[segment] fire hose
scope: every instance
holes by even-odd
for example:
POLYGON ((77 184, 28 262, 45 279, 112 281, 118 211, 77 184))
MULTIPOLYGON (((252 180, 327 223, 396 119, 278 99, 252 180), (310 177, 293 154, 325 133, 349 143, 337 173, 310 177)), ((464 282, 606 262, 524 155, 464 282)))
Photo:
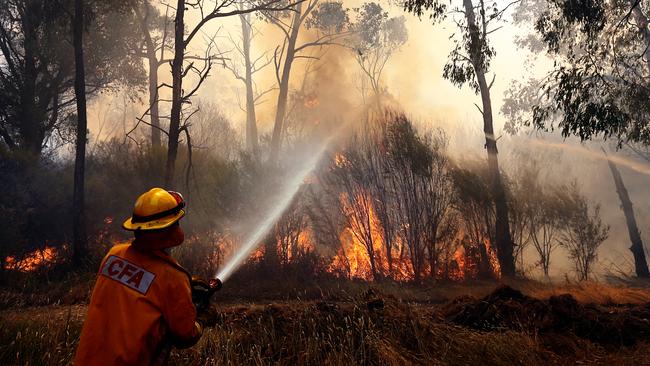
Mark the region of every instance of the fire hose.
POLYGON ((223 285, 221 280, 217 278, 211 279, 207 281, 198 277, 193 276, 191 283, 192 296, 192 300, 198 312, 203 312, 208 310, 209 308, 211 298, 215 292, 220 290, 223 285))
MULTIPOLYGON (((191 287, 192 301, 196 308, 198 314, 207 312, 209 310, 211 299, 215 292, 219 291, 223 285, 221 280, 217 278, 206 280, 196 276, 192 276, 191 283, 190 282, 191 287)), ((170 339, 166 339, 159 355, 154 362, 153 365, 158 366, 167 365, 167 364, 173 345, 170 339)))

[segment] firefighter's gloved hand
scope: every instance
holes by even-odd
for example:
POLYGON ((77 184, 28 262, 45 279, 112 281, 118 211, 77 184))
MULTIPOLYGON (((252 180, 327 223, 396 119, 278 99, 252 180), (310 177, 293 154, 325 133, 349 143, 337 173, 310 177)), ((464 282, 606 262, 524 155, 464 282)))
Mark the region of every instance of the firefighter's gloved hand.
POLYGON ((197 310, 197 321, 204 327, 213 327, 217 324, 219 316, 218 312, 214 308, 210 307, 208 309, 202 310, 197 310))

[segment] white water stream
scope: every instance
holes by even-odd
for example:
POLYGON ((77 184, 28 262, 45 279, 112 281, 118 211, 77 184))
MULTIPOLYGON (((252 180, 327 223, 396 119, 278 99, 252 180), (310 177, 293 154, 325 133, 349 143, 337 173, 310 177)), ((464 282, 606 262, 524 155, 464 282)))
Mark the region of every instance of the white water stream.
POLYGON ((225 282, 232 274, 249 256, 252 251, 257 247, 280 218, 298 192, 304 181, 311 172, 315 169, 333 137, 327 139, 323 145, 308 159, 304 163, 296 172, 293 178, 290 179, 282 189, 268 211, 264 214, 252 225, 253 229, 250 234, 236 252, 220 270, 215 277, 225 282))

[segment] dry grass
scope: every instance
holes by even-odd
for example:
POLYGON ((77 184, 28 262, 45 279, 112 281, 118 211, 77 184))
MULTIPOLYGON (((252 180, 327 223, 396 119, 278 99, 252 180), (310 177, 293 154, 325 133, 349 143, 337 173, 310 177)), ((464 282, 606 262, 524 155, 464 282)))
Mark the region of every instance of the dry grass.
POLYGON ((178 364, 234 364, 257 365, 275 364, 284 365, 318 365, 322 364, 343 365, 367 364, 376 365, 432 365, 476 365, 480 364, 503 365, 541 365, 553 360, 535 342, 532 337, 511 332, 492 334, 471 331, 439 322, 427 311, 393 301, 386 303, 383 309, 369 310, 365 302, 340 304, 333 307, 318 306, 315 302, 286 305, 272 305, 261 307, 227 309, 223 317, 223 323, 208 332, 197 346, 191 350, 174 354, 174 361, 178 364))
POLYGON ((74 354, 85 312, 85 306, 79 305, 72 306, 54 306, 31 308, 18 311, 5 311, 0 314, 0 365, 68 365, 74 354))
MULTIPOLYGON (((365 293, 361 287, 351 286, 336 297, 332 289, 325 301, 313 300, 275 301, 271 304, 259 303, 232 303, 220 306, 217 326, 207 330, 200 342, 189 350, 173 351, 171 365, 210 365, 214 364, 249 365, 321 365, 528 365, 567 365, 572 364, 615 365, 650 365, 650 342, 642 341, 630 348, 609 349, 569 334, 544 335, 514 331, 479 331, 450 324, 439 318, 436 303, 444 298, 467 293, 480 296, 491 291, 496 284, 485 283, 474 286, 451 285, 441 286, 435 294, 432 288, 403 288, 388 286, 379 296, 365 293)), ((0 365, 66 365, 72 359, 85 312, 84 305, 35 307, 0 312, 0 365)), ((622 301, 637 302, 647 298, 647 290, 621 289, 603 285, 557 288, 533 283, 521 283, 519 287, 525 292, 545 296, 568 291, 580 299, 605 303, 622 301)))
POLYGON ((521 286, 523 292, 535 297, 542 299, 566 293, 569 293, 580 302, 585 303, 594 303, 607 305, 616 304, 640 304, 650 302, 650 288, 646 287, 629 287, 617 285, 611 285, 595 282, 584 282, 580 283, 561 285, 541 285, 539 284, 526 286, 526 285, 521 286))
MULTIPOLYGON (((580 303, 592 303, 605 305, 628 304, 641 304, 650 302, 650 282, 640 282, 632 286, 616 285, 597 282, 586 282, 566 284, 547 283, 530 280, 504 280, 502 281, 475 281, 467 283, 460 282, 434 283, 415 286, 391 282, 379 284, 355 283, 351 282, 326 285, 319 284, 319 291, 325 298, 340 299, 340 294, 345 294, 349 298, 357 297, 370 287, 379 289, 382 293, 396 297, 408 302, 435 304, 442 304, 450 301, 458 297, 467 295, 477 298, 484 297, 500 286, 505 284, 518 289, 527 295, 541 299, 568 293, 575 297, 580 303)), ((305 296, 311 299, 319 297, 305 296)))

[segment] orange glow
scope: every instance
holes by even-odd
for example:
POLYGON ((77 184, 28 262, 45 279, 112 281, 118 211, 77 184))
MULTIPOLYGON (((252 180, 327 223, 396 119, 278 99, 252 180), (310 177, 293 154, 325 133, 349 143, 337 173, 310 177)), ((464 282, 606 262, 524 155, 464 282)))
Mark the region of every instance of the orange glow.
POLYGON ((46 247, 41 250, 36 250, 27 254, 22 260, 17 260, 14 256, 10 256, 5 259, 5 269, 10 270, 16 270, 27 273, 28 272, 33 272, 44 266, 49 266, 57 261, 59 254, 57 248, 51 247, 46 247))
POLYGON ((320 102, 317 95, 313 93, 305 97, 304 106, 309 109, 313 109, 318 107, 320 104, 320 102))
POLYGON ((290 262, 295 259, 295 257, 304 254, 312 252, 315 248, 313 242, 311 230, 307 228, 308 229, 302 229, 297 235, 297 237, 293 243, 288 242, 284 245, 289 244, 287 248, 283 249, 283 241, 280 237, 277 241, 277 249, 280 254, 286 251, 286 261, 290 262))
POLYGON ((265 247, 261 246, 254 251, 250 254, 249 259, 251 261, 255 262, 261 260, 264 256, 264 248, 265 247))
POLYGON ((312 231, 310 229, 306 229, 302 231, 301 231, 299 235, 298 242, 298 247, 301 251, 305 252, 309 252, 314 251, 315 247, 313 243, 312 231))
POLYGON ((343 244, 342 249, 334 259, 330 266, 329 271, 335 273, 347 273, 350 278, 356 278, 366 280, 372 280, 372 272, 370 267, 370 263, 366 248, 357 240, 353 232, 347 227, 340 236, 341 243, 343 244))
MULTIPOLYGON (((340 201, 344 211, 356 228, 367 232, 355 232, 353 227, 346 227, 339 236, 342 248, 332 262, 329 271, 333 273, 348 273, 349 277, 370 281, 374 279, 370 257, 371 251, 374 259, 376 275, 390 277, 399 281, 407 281, 413 278, 411 265, 408 258, 400 258, 400 254, 403 243, 399 238, 393 238, 391 254, 392 260, 392 266, 390 270, 386 253, 382 224, 373 205, 373 200, 369 193, 363 190, 355 195, 354 205, 348 199, 347 195, 341 194, 340 201), (354 207, 364 210, 359 216, 366 216, 364 221, 362 217, 355 217, 354 207)), ((335 161, 345 164, 345 157, 338 154, 335 161)))
POLYGON ((338 153, 335 156, 334 161, 336 166, 340 168, 341 167, 345 166, 348 162, 348 161, 344 154, 338 153))
POLYGON ((485 245, 487 250, 488 258, 493 274, 496 278, 501 278, 501 270, 496 251, 496 249, 494 248, 489 240, 485 240, 485 245))
MULTIPOLYGON (((352 197, 346 193, 342 193, 338 196, 342 211, 347 218, 346 225, 338 235, 340 245, 326 269, 330 273, 336 276, 373 282, 376 278, 389 278, 396 281, 406 282, 415 280, 414 271, 407 244, 397 231, 391 239, 390 267, 386 250, 384 228, 375 207, 375 200, 368 190, 357 188, 352 197), (374 262, 374 269, 371 259, 371 255, 374 262)), ((495 250, 487 238, 478 246, 462 228, 450 239, 451 243, 439 243, 437 248, 444 248, 438 255, 435 265, 435 274, 429 257, 425 258, 421 268, 420 278, 435 278, 456 281, 461 281, 486 276, 500 277, 500 268, 495 250)), ((290 263, 299 259, 301 254, 309 253, 316 250, 314 233, 310 227, 286 227, 276 226, 275 247, 282 263, 290 263)), ((249 260, 254 261, 263 260, 267 246, 261 246, 250 255, 249 260)), ((338 165, 344 165, 347 161, 344 155, 336 154, 333 161, 338 165)))
MULTIPOLYGON (((406 244, 398 234, 392 240, 391 251, 392 265, 389 270, 388 260, 385 246, 384 229, 374 206, 375 201, 367 191, 359 189, 352 201, 347 194, 341 194, 339 199, 344 213, 348 218, 348 225, 339 236, 342 246, 329 267, 329 272, 337 274, 346 274, 347 277, 373 281, 373 274, 370 255, 374 258, 376 274, 381 277, 387 277, 399 281, 414 281, 414 274, 411 259, 408 255, 406 244)), ((496 252, 487 239, 480 246, 473 243, 469 236, 461 229, 447 246, 452 251, 445 255, 440 252, 436 266, 436 273, 432 274, 433 269, 428 262, 423 265, 420 276, 424 277, 431 276, 458 281, 485 275, 484 269, 494 277, 500 277, 500 269, 496 252)), ((338 153, 334 158, 337 165, 345 164, 345 157, 338 153)))
POLYGON ((378 255, 382 250, 382 237, 380 231, 381 226, 374 212, 370 195, 366 191, 361 191, 354 196, 355 203, 350 202, 346 194, 340 194, 340 201, 346 216, 348 216, 353 224, 359 229, 364 228, 370 230, 365 232, 355 232, 353 227, 346 227, 340 237, 344 251, 349 263, 349 277, 370 280, 374 279, 370 258, 370 252, 372 251, 375 262, 376 272, 382 272, 378 264, 382 262, 378 255), (355 208, 359 209, 360 207, 367 208, 367 222, 361 217, 355 216, 355 208), (367 245, 372 245, 372 247, 367 247, 367 245))
POLYGON ((456 250, 456 251, 450 264, 448 274, 449 279, 453 280, 460 281, 464 280, 466 275, 466 262, 464 250, 460 248, 456 250))

